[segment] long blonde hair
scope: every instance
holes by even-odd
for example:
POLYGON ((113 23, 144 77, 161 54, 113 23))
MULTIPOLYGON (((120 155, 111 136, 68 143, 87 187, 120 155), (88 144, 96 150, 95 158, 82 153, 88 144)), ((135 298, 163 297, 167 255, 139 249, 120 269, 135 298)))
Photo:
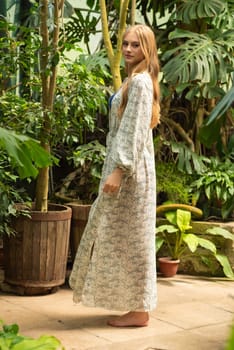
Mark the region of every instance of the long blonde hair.
MULTIPOLYGON (((138 24, 127 28, 123 36, 123 41, 128 32, 135 32, 139 40, 140 46, 144 56, 144 59, 135 66, 131 72, 131 75, 126 84, 123 85, 122 99, 119 110, 119 116, 121 117, 127 104, 128 98, 128 92, 129 82, 133 76, 139 73, 146 71, 150 74, 152 80, 153 88, 153 100, 152 115, 150 127, 153 128, 160 122, 160 90, 159 86, 158 77, 160 69, 157 51, 157 46, 155 36, 152 30, 147 26, 142 24, 138 24)), ((127 71, 127 65, 126 68, 127 71)))

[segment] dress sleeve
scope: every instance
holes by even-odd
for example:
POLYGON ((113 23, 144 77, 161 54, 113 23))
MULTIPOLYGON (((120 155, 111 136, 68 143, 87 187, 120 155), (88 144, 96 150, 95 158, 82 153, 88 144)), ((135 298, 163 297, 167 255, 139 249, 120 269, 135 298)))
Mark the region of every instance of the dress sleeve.
POLYGON ((128 95, 128 101, 121 120, 114 142, 113 141, 112 157, 116 166, 123 169, 126 173, 126 174, 131 176, 135 171, 137 162, 140 158, 149 133, 152 114, 152 110, 153 90, 151 78, 147 76, 147 80, 143 74, 139 74, 132 78, 129 88, 128 95))

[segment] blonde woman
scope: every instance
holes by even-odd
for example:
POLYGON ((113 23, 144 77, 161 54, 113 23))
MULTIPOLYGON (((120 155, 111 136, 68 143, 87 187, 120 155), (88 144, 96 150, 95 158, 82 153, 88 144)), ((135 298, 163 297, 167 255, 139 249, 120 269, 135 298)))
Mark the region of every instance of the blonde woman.
POLYGON ((149 321, 149 312, 155 308, 157 303, 155 249, 155 237, 156 183, 152 130, 159 122, 159 86, 158 82, 159 66, 156 44, 154 34, 150 28, 144 25, 135 25, 127 29, 123 37, 122 52, 125 62, 127 77, 119 91, 112 97, 111 102, 109 126, 109 132, 107 136, 107 155, 104 163, 98 196, 91 209, 90 216, 77 253, 70 279, 74 302, 81 302, 88 306, 97 307, 126 312, 122 315, 109 319, 108 324, 115 327, 142 326, 147 326, 149 321))

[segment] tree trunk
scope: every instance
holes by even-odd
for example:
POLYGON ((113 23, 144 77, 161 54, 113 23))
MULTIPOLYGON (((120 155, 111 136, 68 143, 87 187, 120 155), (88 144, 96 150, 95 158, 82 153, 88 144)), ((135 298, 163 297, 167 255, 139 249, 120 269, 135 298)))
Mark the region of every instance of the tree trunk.
POLYGON ((110 35, 108 27, 108 23, 106 5, 106 0, 99 0, 101 15, 102 28, 103 38, 110 66, 114 88, 115 91, 117 91, 121 85, 122 81, 120 73, 121 49, 122 45, 122 37, 125 29, 126 23, 127 14, 129 2, 131 0, 121 0, 120 6, 119 23, 119 27, 117 35, 117 46, 115 52, 110 39, 110 35))
MULTIPOLYGON (((50 143, 51 123, 50 119, 53 111, 53 105, 56 86, 57 67, 58 61, 57 59, 52 59, 58 55, 59 25, 59 11, 63 14, 64 0, 54 0, 53 25, 53 31, 50 37, 49 29, 47 25, 48 21, 48 0, 41 0, 39 4, 40 6, 40 33, 42 38, 42 42, 40 54, 41 75, 42 85, 42 96, 43 118, 43 125, 40 136, 41 144, 45 150, 50 151, 50 143), (50 47, 50 38, 52 42, 50 47), (50 69, 50 74, 48 73, 48 69, 50 69)), ((49 168, 44 168, 39 170, 39 175, 37 179, 35 209, 41 211, 48 211, 48 195, 49 173, 49 168)))

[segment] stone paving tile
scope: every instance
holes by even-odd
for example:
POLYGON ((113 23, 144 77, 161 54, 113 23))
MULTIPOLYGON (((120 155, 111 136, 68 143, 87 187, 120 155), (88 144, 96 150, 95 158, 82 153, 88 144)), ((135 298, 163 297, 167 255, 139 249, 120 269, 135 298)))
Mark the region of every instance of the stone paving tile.
MULTIPOLYGON (((223 322, 216 325, 201 327, 191 330, 190 333, 192 336, 197 335, 203 337, 203 338, 216 343, 217 345, 220 344, 220 348, 223 348, 226 343, 229 336, 231 330, 231 326, 230 322, 223 322)), ((234 318, 233 321, 234 323, 234 318)))
POLYGON ((90 347, 85 350, 224 350, 224 342, 220 341, 209 339, 200 335, 189 334, 191 332, 184 331, 180 331, 175 333, 172 333, 167 337, 160 335, 158 335, 151 337, 123 342, 115 343, 111 345, 107 345, 100 347, 90 347))
POLYGON ((168 332, 168 336, 160 334, 150 337, 142 337, 138 339, 132 339, 131 341, 121 342, 116 342, 110 345, 106 345, 101 347, 90 347, 86 350, 225 350, 225 347, 229 333, 230 329, 230 325, 227 323, 209 327, 202 327, 198 330, 180 331, 172 332, 168 332))
POLYGON ((52 326, 53 324, 53 319, 50 323, 50 319, 47 315, 37 311, 33 311, 24 307, 20 305, 16 306, 7 300, 3 300, 1 296, 0 298, 0 319, 4 321, 5 324, 10 324, 15 323, 19 324, 21 331, 22 331, 33 328, 41 327, 42 324, 46 324, 48 328, 52 326))
POLYGON ((212 305, 207 304, 204 302, 187 302, 183 304, 183 308, 180 310, 177 305, 161 306, 158 309, 156 318, 165 321, 170 322, 170 324, 177 326, 183 329, 192 329, 198 327, 202 327, 206 325, 219 324, 220 322, 224 322, 228 321, 231 323, 233 316, 232 312, 223 310, 212 305))
MULTIPOLYGON (((98 334, 93 334, 82 329, 77 328, 75 329, 55 329, 51 328, 49 334, 52 334, 59 339, 66 350, 86 350, 92 346, 94 349, 98 348, 102 349, 106 346, 111 346, 112 342, 102 338, 98 334)), ((39 328, 35 330, 24 331, 24 335, 30 336, 35 338, 41 335, 46 333, 44 328, 39 328)), ((48 330, 47 333, 48 335, 48 330)))
POLYGON ((156 334, 167 334, 171 332, 175 332, 179 330, 179 328, 175 326, 168 324, 152 318, 149 326, 147 327, 135 328, 137 327, 121 328, 115 328, 108 326, 101 329, 99 328, 95 329, 91 329, 90 332, 93 332, 101 337, 106 339, 113 342, 112 343, 137 340, 138 339, 150 337, 156 334))
POLYGON ((66 286, 62 287, 57 293, 43 296, 27 297, 0 293, 0 318, 8 324, 14 322, 18 323, 22 334, 37 337, 43 334, 54 335, 60 339, 67 350, 162 350, 224 350, 224 343, 234 316, 234 282, 179 275, 170 279, 158 278, 158 291, 159 301, 157 309, 151 313, 151 319, 149 327, 137 328, 121 328, 117 329, 106 325, 106 321, 110 316, 120 314, 117 312, 85 307, 81 305, 74 304, 72 300, 72 291, 66 286))

